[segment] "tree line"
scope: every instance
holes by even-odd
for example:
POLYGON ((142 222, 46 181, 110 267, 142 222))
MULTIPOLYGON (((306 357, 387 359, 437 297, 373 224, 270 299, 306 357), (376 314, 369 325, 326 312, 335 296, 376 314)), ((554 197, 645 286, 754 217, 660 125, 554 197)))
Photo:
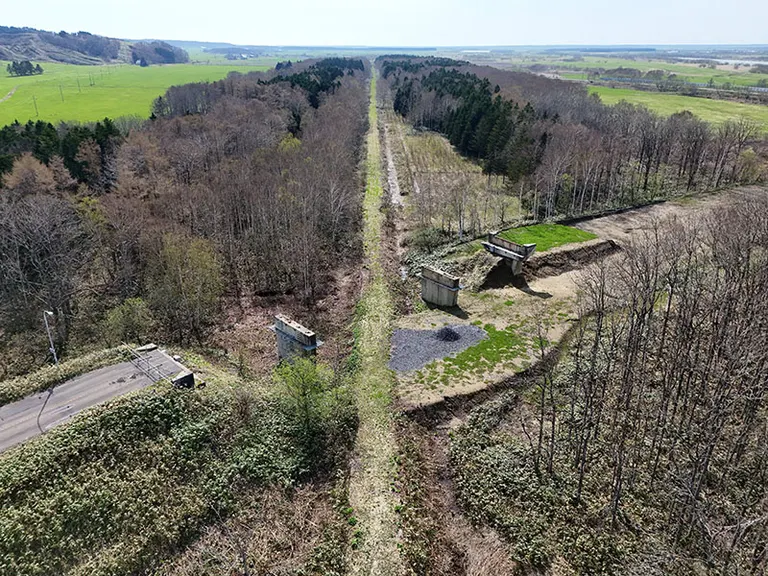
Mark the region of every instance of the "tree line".
POLYGON ((91 34, 83 31, 71 34, 63 31, 57 33, 44 31, 36 31, 39 36, 42 40, 60 48, 71 50, 90 56, 107 60, 118 59, 121 45, 120 40, 103 36, 91 34))
POLYGON ((82 183, 99 192, 109 191, 116 183, 115 153, 121 141, 121 132, 112 120, 106 119, 89 125, 61 124, 57 127, 48 122, 39 121, 22 124, 15 122, 0 129, 0 177, 5 176, 6 188, 17 191, 23 195, 37 191, 50 192, 49 188, 36 181, 31 173, 26 174, 17 166, 30 166, 28 159, 17 165, 23 155, 30 156, 55 172, 62 182, 75 180, 75 184, 82 183), (62 172, 61 166, 68 172, 62 172))
POLYGON ((7 64, 6 68, 7 72, 10 76, 26 76, 39 75, 43 74, 43 69, 39 64, 33 65, 29 60, 24 60, 22 61, 13 61, 7 64))
MULTIPOLYGON (((366 68, 361 61, 350 61, 323 93, 314 93, 287 79, 274 81, 275 73, 233 74, 220 82, 171 88, 155 107, 155 120, 119 136, 113 123, 55 128, 46 123, 8 126, 0 134, 7 165, 0 200, 0 346, 24 348, 25 339, 37 338, 40 309, 54 311, 57 346, 65 346, 75 334, 77 341, 156 336, 177 341, 205 341, 216 321, 223 297, 238 300, 261 294, 290 294, 308 306, 325 291, 336 265, 358 255, 360 200, 358 174, 362 139, 367 127, 366 68)), ((297 73, 334 68, 321 62, 293 64, 297 73)))
POLYGON ((732 119, 714 127, 685 111, 665 118, 645 108, 624 103, 607 107, 579 85, 528 74, 476 66, 419 66, 414 73, 413 61, 403 63, 382 58, 377 64, 388 71, 387 81, 392 91, 395 109, 415 125, 444 133, 459 152, 480 162, 486 173, 503 177, 508 195, 515 195, 534 219, 574 216, 645 203, 649 201, 695 191, 703 191, 766 178, 768 151, 759 126, 746 119, 732 119))

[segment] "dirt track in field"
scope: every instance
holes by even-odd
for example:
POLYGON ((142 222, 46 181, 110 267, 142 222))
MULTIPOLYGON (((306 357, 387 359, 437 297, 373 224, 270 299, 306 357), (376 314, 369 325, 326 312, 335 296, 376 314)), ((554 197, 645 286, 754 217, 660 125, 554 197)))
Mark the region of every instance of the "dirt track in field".
POLYGON ((8 94, 2 98, 0 98, 0 103, 2 103, 10 99, 15 93, 18 88, 19 87, 14 87, 8 94))

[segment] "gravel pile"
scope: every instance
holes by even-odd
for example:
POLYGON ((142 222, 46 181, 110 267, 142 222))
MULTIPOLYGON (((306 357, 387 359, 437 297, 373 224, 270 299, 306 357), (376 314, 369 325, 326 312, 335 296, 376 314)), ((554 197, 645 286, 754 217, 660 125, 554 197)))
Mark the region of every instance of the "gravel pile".
POLYGON ((395 330, 392 339, 392 351, 389 367, 394 370, 401 372, 420 369, 434 359, 441 359, 459 352, 486 338, 487 334, 482 328, 471 325, 455 325, 433 330, 419 330, 403 329, 395 330))
POLYGON ((445 326, 437 331, 436 335, 435 335, 438 340, 445 342, 454 342, 459 340, 462 336, 456 330, 448 326, 445 326))

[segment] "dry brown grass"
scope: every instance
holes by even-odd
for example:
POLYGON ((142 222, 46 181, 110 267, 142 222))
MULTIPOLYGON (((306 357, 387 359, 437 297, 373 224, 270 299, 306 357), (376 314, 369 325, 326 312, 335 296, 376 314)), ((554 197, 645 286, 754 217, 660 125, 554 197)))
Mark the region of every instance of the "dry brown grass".
POLYGON ((281 575, 293 574, 312 560, 313 552, 322 541, 325 529, 338 518, 334 510, 332 497, 328 488, 310 485, 300 488, 290 495, 280 489, 272 489, 260 494, 250 494, 242 500, 246 510, 232 518, 209 527, 198 540, 180 556, 158 572, 158 576, 248 576, 260 574, 281 575))
POLYGON ((402 451, 398 485, 404 500, 401 531, 404 535, 404 555, 409 564, 409 573, 421 573, 419 564, 426 564, 427 573, 436 576, 511 576, 516 573, 517 566, 510 558, 507 547, 494 531, 486 528, 480 529, 473 527, 464 515, 456 500, 447 452, 449 438, 446 430, 431 431, 416 423, 404 421, 397 432, 402 451))

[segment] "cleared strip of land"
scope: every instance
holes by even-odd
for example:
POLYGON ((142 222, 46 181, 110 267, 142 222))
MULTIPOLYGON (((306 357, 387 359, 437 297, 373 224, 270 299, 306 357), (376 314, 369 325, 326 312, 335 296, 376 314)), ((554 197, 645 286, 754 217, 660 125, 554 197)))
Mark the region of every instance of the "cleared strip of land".
POLYGON ((397 543, 396 512, 397 499, 391 487, 397 471, 396 464, 397 449, 391 405, 391 395, 394 378, 387 366, 390 349, 389 339, 394 315, 392 298, 387 285, 382 258, 381 236, 385 217, 381 210, 383 194, 376 100, 376 72, 373 71, 369 117, 370 123, 367 144, 367 180, 364 201, 364 245, 366 264, 370 276, 358 308, 356 335, 356 349, 359 356, 359 376, 356 385, 357 403, 360 422, 357 435, 349 489, 349 499, 357 518, 360 532, 353 545, 355 549, 350 559, 350 575, 392 576, 401 572, 401 558, 397 543))

